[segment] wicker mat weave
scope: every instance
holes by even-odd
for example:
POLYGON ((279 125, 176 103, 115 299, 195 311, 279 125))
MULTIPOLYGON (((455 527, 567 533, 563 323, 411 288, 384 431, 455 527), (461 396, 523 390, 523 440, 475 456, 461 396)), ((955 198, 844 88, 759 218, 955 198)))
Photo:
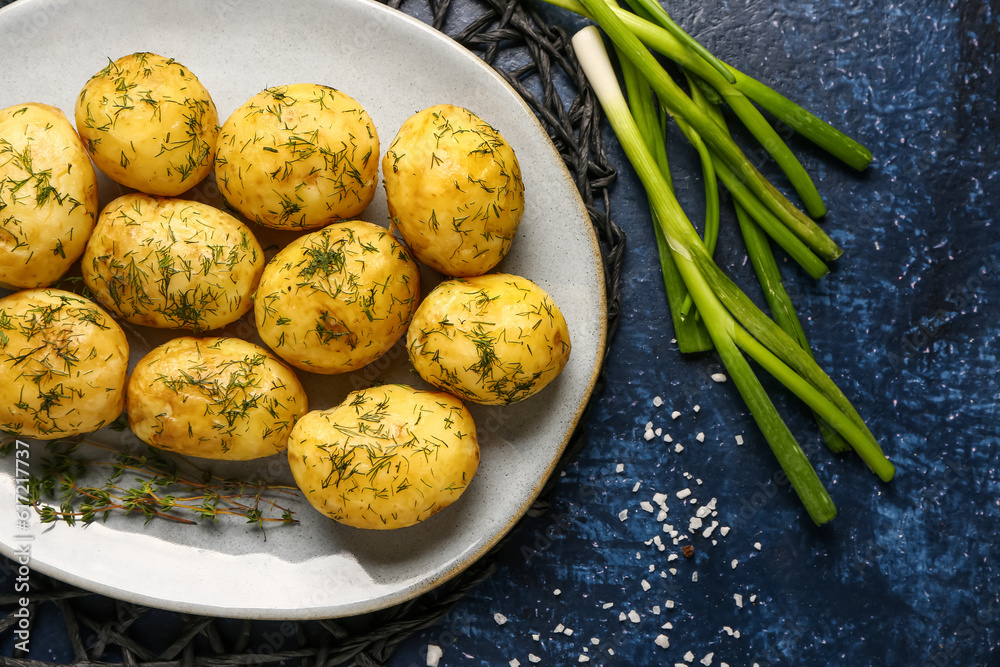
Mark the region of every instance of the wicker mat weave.
MULTIPOLYGON (((108 599, 33 572, 30 610, 34 634, 64 632, 74 651, 72 664, 82 667, 224 667, 250 664, 282 664, 315 667, 350 664, 368 667, 385 664, 402 639, 441 620, 461 597, 493 573, 509 535, 469 568, 435 590, 406 603, 368 615, 346 619, 285 622, 236 620, 178 614, 108 599), (269 644, 270 651, 259 650, 261 637, 281 638, 269 644)), ((448 0, 388 0, 387 4, 423 20, 458 41, 491 65, 520 93, 542 121, 577 184, 594 225, 604 261, 608 304, 609 341, 620 317, 620 274, 625 243, 624 233, 609 219, 608 188, 616 178, 601 145, 600 111, 576 61, 565 29, 548 25, 533 9, 530 0, 461 0, 461 11, 448 0)), ((18 602, 9 561, 0 563, 0 645, 7 645, 19 620, 13 616, 18 602)), ((578 454, 585 442, 582 425, 574 434, 558 467, 527 514, 536 517, 547 510, 559 471, 578 454)), ((56 664, 17 655, 0 657, 4 667, 46 667, 56 664)), ((600 395, 605 378, 602 371, 594 396, 600 395)))

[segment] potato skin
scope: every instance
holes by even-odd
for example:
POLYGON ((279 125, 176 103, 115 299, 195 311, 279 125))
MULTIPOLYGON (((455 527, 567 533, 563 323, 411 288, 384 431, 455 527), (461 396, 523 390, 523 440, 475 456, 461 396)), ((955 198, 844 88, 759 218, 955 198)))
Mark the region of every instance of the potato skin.
POLYGON ((44 288, 19 291, 0 299, 0 367, 4 380, 0 385, 0 429, 16 435, 44 440, 80 435, 94 431, 115 420, 124 409, 129 347, 124 332, 108 314, 90 300, 62 290, 44 288))
POLYGON ((512 148, 497 130, 468 109, 442 103, 425 109, 410 117, 400 128, 383 158, 382 168, 390 220, 413 251, 418 260, 447 276, 466 277, 484 274, 493 269, 509 251, 520 224, 524 209, 524 188, 519 164, 512 148))
POLYGON ((139 361, 129 380, 127 406, 128 421, 133 432, 148 445, 181 454, 205 458, 240 461, 272 455, 285 450, 289 433, 297 420, 308 411, 308 402, 304 389, 294 372, 266 350, 248 341, 227 337, 203 338, 185 336, 174 339, 152 350, 139 361))
POLYGON ((217 110, 209 93, 193 73, 177 61, 153 53, 137 52, 117 59, 92 76, 83 87, 77 99, 75 113, 77 129, 93 161, 101 171, 120 184, 148 194, 167 196, 176 196, 195 186, 212 171, 219 122, 217 110))
POLYGON ((72 125, 60 109, 45 104, 27 103, 0 110, 0 284, 18 288, 47 287, 59 279, 82 254, 98 215, 98 193, 95 173, 89 157, 72 125))
POLYGON ((131 323, 160 328, 187 329, 198 332, 220 328, 238 319, 252 308, 252 298, 265 264, 263 250, 249 228, 238 219, 209 205, 197 202, 132 193, 118 198, 108 204, 102 212, 84 253, 81 268, 86 285, 106 308, 131 323))
POLYGON ((383 385, 353 392, 335 409, 310 412, 297 423, 289 439, 288 456, 294 478, 307 499, 317 510, 341 523, 360 528, 377 529, 397 529, 421 522, 458 499, 476 474, 481 457, 473 419, 461 401, 447 393, 421 391, 405 385, 383 385))
POLYGON ((341 91, 324 85, 302 83, 268 88, 249 99, 225 120, 219 137, 215 168, 216 180, 227 202, 249 219, 267 227, 283 229, 316 229, 337 220, 351 219, 359 215, 373 199, 378 182, 379 141, 375 126, 365 109, 355 100, 341 91))
POLYGON ((560 374, 568 361, 571 347, 567 324, 559 308, 547 293, 528 279, 510 274, 489 274, 483 276, 443 281, 428 294, 418 308, 408 329, 407 346, 410 361, 420 376, 433 385, 474 403, 504 405, 523 400, 539 392, 560 374))
POLYGON ((298 238, 279 251, 266 266, 255 297, 255 317, 260 338, 278 355, 297 368, 323 374, 338 374, 361 368, 386 352, 402 337, 417 305, 420 279, 419 269, 406 248, 384 228, 369 222, 355 220, 336 223, 298 238))

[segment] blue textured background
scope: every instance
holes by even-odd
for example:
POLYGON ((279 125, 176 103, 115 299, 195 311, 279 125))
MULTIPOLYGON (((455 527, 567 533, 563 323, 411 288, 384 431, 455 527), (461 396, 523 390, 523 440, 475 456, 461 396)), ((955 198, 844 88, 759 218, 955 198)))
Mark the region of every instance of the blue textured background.
MULTIPOLYGON (((390 663, 394 667, 422 666, 429 643, 443 648, 442 666, 530 664, 531 653, 544 665, 576 665, 582 655, 601 665, 699 664, 711 652, 711 665, 1000 665, 1000 581, 994 561, 1000 515, 997 350, 1000 327, 1000 242, 992 223, 998 207, 997 84, 999 21, 997 2, 885 1, 704 0, 698 3, 667 3, 676 20, 717 54, 855 136, 874 151, 874 164, 859 175, 801 142, 792 141, 829 205, 825 226, 846 251, 831 274, 817 283, 789 265, 784 274, 818 358, 857 406, 899 470, 893 483, 880 484, 857 459, 827 454, 809 421, 794 401, 778 401, 838 505, 840 515, 825 528, 814 528, 777 472, 777 467, 730 383, 716 384, 709 376, 721 368, 713 357, 681 358, 673 344, 644 196, 608 134, 609 152, 621 175, 612 193, 612 214, 629 236, 623 284, 624 316, 612 345, 607 388, 598 396, 587 423, 587 448, 562 477, 550 513, 525 523, 503 551, 498 572, 462 600, 442 622, 408 638, 390 663), (678 556, 662 524, 687 532, 689 517, 712 498, 725 535, 693 536, 694 557, 678 556), (668 495, 666 522, 641 507, 658 492, 668 495), (673 436, 673 444, 642 437, 648 421, 673 436), (676 491, 690 487, 699 504, 678 500, 676 491), (670 637, 668 649, 653 643, 659 633, 670 637)), ((679 191, 694 217, 700 215, 699 180, 677 173, 679 191)), ((747 285, 751 274, 739 247, 722 248, 717 256, 747 285)), ((53 620, 52 645, 33 657, 54 661, 71 654, 53 620)), ((261 624, 258 653, 282 643, 281 626, 261 624)), ((549 20, 574 28, 582 23, 558 10, 545 8, 549 20)))

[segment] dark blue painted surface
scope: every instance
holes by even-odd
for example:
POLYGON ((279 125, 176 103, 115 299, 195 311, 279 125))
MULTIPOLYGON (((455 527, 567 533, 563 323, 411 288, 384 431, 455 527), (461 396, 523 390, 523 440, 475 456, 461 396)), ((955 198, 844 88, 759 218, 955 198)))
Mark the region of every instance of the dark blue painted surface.
MULTIPOLYGON (((997 353, 1000 333, 1000 244, 993 218, 999 207, 996 74, 1000 18, 996 2, 708 0, 688 6, 668 3, 676 19, 719 55, 854 135, 872 149, 876 161, 860 175, 800 143, 792 143, 817 180, 830 212, 824 224, 846 251, 831 274, 817 283, 787 266, 788 285, 820 361, 858 407, 900 472, 891 484, 880 484, 857 459, 830 456, 795 402, 779 401, 839 507, 840 515, 822 530, 813 527, 786 486, 730 383, 716 384, 709 376, 721 369, 713 357, 682 359, 673 345, 643 193, 607 136, 620 177, 612 195, 613 217, 628 232, 629 246, 623 282, 624 316, 612 347, 607 388, 597 397, 588 424, 586 449, 561 480, 549 515, 527 521, 504 550, 498 571, 459 603, 443 622, 406 639, 390 663, 394 667, 422 666, 428 643, 443 648, 442 666, 527 664, 576 665, 582 654, 601 665, 699 664, 711 652, 711 665, 1000 665, 1000 579, 994 561, 1000 514, 997 353), (690 516, 715 497, 718 527, 711 538, 693 537, 694 557, 677 556, 663 523, 687 533, 690 516), (667 495, 668 517, 663 521, 640 506, 659 492, 667 495), (672 436, 673 444, 642 437, 649 420, 672 436), (698 505, 675 497, 687 487, 698 505), (660 633, 670 638, 668 649, 654 643, 660 633), (647 542, 658 535, 666 550, 647 542)), ((745 285, 751 276, 739 249, 721 249, 719 257, 745 285)), ((700 204, 697 178, 678 174, 678 189, 694 215, 700 204)), ((32 656, 49 660, 71 655, 53 626, 51 648, 32 656)), ((280 636, 280 626, 260 624, 258 650, 280 636)), ((544 9, 550 20, 575 27, 580 23, 558 10, 544 9)))

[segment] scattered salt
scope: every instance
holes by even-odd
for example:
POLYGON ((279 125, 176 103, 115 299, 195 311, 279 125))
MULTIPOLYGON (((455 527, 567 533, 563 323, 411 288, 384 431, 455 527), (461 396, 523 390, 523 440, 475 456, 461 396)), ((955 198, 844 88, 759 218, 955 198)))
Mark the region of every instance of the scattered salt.
POLYGON ((624 509, 619 512, 618 517, 622 522, 626 521, 628 516, 628 509, 624 509))
POLYGON ((743 606, 743 599, 741 594, 737 593, 733 595, 737 607, 742 608, 743 606))
POLYGON ((427 650, 426 665, 429 667, 437 667, 441 658, 443 655, 442 649, 436 645, 428 645, 427 650))
POLYGON ((494 614, 494 618, 495 622, 499 625, 503 625, 508 621, 507 617, 502 614, 498 612, 494 614))
POLYGON ((658 646, 665 649, 669 647, 669 639, 666 635, 660 634, 655 638, 654 643, 658 646))
POLYGON ((692 492, 688 487, 679 491, 675 494, 678 499, 684 499, 690 496, 692 492))
POLYGON ((699 442, 704 442, 705 440, 705 436, 704 432, 699 432, 696 436, 696 440, 699 442))
POLYGON ((659 407, 663 405, 663 401, 661 397, 659 396, 655 396, 652 402, 654 406, 659 407))
POLYGON ((727 376, 722 373, 715 373, 710 376, 712 380, 718 383, 722 383, 727 380, 727 376))
POLYGON ((640 615, 634 610, 629 610, 628 617, 631 622, 635 623, 639 623, 641 619, 640 615))

